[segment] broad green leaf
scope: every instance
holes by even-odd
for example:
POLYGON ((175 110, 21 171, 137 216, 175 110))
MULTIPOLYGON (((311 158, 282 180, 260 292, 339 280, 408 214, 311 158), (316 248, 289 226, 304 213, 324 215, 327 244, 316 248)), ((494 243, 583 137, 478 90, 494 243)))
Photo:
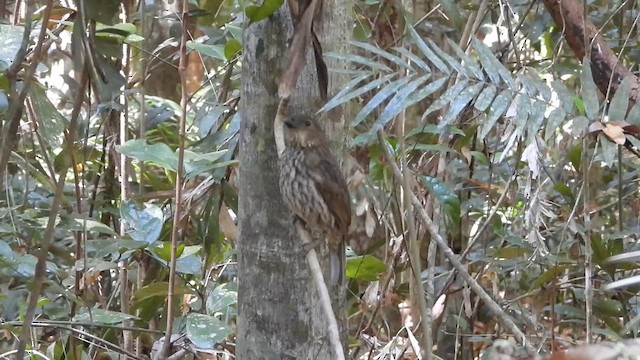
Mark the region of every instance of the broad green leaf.
POLYGON ((566 265, 557 265, 559 266, 554 266, 548 269, 537 278, 532 285, 531 289, 538 289, 543 286, 549 283, 553 280, 561 276, 566 269, 566 265))
POLYGON ((356 126, 362 122, 366 117, 385 100, 392 95, 396 93, 399 89, 407 84, 411 79, 411 77, 403 77, 389 84, 380 90, 362 109, 352 121, 351 125, 356 126))
POLYGON ((492 129, 499 118, 504 115, 505 112, 508 108, 511 102, 512 91, 508 90, 503 90, 494 100, 488 114, 486 119, 483 125, 478 139, 482 142, 492 129))
POLYGON ((64 140, 64 136, 63 135, 68 123, 67 119, 63 116, 51 102, 45 92, 44 88, 38 83, 34 83, 29 89, 28 93, 32 103, 35 114, 35 119, 38 123, 40 133, 49 146, 55 148, 61 146, 64 140))
POLYGON ((235 40, 236 39, 232 39, 227 41, 224 47, 224 54, 227 61, 231 60, 232 58, 242 50, 242 46, 239 41, 235 40))
POLYGON ((228 307, 237 304, 237 285, 232 283, 227 283, 225 284, 221 284, 211 291, 207 297, 206 304, 207 315, 208 314, 213 316, 216 312, 225 311, 228 307))
POLYGON ((374 281, 378 279, 379 274, 383 273, 386 269, 385 263, 381 260, 371 255, 365 255, 363 256, 348 257, 346 263, 346 276, 352 279, 356 279, 364 281, 374 281))
POLYGON ((177 157, 168 145, 163 143, 149 144, 143 139, 138 139, 134 140, 129 140, 123 144, 116 146, 116 150, 122 154, 140 161, 149 162, 164 168, 175 172, 177 169, 177 157))
POLYGON ((17 53, 21 45, 24 32, 24 26, 15 26, 0 24, 0 43, 3 45, 0 49, 0 62, 4 62, 6 67, 11 64, 14 60, 17 53))
POLYGON ((277 11, 279 7, 283 4, 284 0, 264 0, 260 6, 248 6, 245 8, 245 12, 251 23, 257 22, 267 18, 277 11))
POLYGON ((478 97, 474 103, 474 106, 476 110, 483 112, 489 107, 494 99, 497 92, 497 87, 493 84, 488 84, 483 90, 478 97))
POLYGON ((411 69, 410 65, 406 63, 403 59, 384 50, 379 47, 372 45, 368 43, 356 41, 352 41, 351 43, 356 46, 377 55, 390 61, 402 68, 411 69))
POLYGON ((228 59, 225 55, 225 46, 221 44, 216 44, 214 45, 198 43, 190 40, 186 44, 187 48, 194 50, 198 52, 203 55, 216 59, 225 61, 228 59))
POLYGON ((110 324, 119 324, 126 320, 135 319, 139 319, 133 315, 120 312, 113 311, 101 309, 92 309, 91 311, 82 313, 75 316, 72 321, 74 322, 83 323, 110 324))
POLYGON ((585 116, 591 121, 596 121, 599 117, 599 103, 597 94, 598 90, 591 73, 591 61, 586 55, 583 61, 581 81, 582 89, 582 98, 585 111, 585 116))
POLYGON ((452 224, 456 224, 457 225, 460 218, 460 201, 459 199, 446 183, 434 177, 426 176, 421 177, 422 182, 427 188, 429 192, 438 202, 443 208, 445 212, 450 219, 452 224))
POLYGON ((191 313, 187 315, 186 322, 186 332, 189 339, 194 345, 201 349, 214 349, 216 345, 224 340, 228 336, 233 333, 233 329, 231 327, 212 316, 195 313, 191 313))
POLYGON ((113 229, 106 225, 98 221, 90 219, 86 219, 76 218, 78 219, 73 219, 69 225, 69 230, 77 230, 91 232, 91 233, 106 234, 114 236, 119 236, 113 229))
POLYGON ((561 125, 566 118, 566 114, 564 108, 560 107, 552 110, 547 119, 547 122, 545 128, 545 141, 549 141, 556 131, 561 125))
MULTIPOLYGON (((168 282, 161 281, 159 282, 153 282, 141 288, 135 292, 133 298, 134 302, 138 303, 143 301, 147 301, 151 298, 156 297, 161 297, 166 298, 168 289, 168 282)), ((186 287, 176 281, 176 285, 174 289, 174 295, 179 295, 192 294, 196 293, 191 289, 186 287)))
POLYGON ((573 109, 574 104, 573 100, 574 96, 567 88, 563 81, 556 80, 551 83, 551 87, 552 87, 561 106, 567 114, 571 113, 573 109))
POLYGON ((485 84, 483 83, 477 83, 464 89, 455 97, 451 103, 447 112, 440 121, 439 124, 440 127, 446 127, 457 118, 460 114, 469 104, 480 92, 483 88, 485 84))
POLYGON ((600 316, 604 315, 605 316, 612 316, 619 317, 625 315, 626 313, 622 304, 620 301, 612 299, 594 298, 593 301, 593 307, 596 312, 600 316))
POLYGON ((107 270, 116 269, 118 268, 118 264, 114 262, 102 260, 103 259, 89 258, 81 259, 76 261, 75 265, 76 271, 88 271, 90 270, 96 273, 107 270))
POLYGON ((609 105, 608 112, 608 121, 620 121, 625 120, 629 104, 629 98, 631 82, 632 78, 636 78, 628 74, 619 85, 609 105))
POLYGON ((444 62, 433 52, 416 31, 412 26, 406 26, 409 33, 418 47, 422 52, 426 59, 436 66, 440 71, 446 74, 450 74, 450 70, 444 62))
POLYGON ((152 204, 144 204, 143 208, 139 209, 136 203, 132 201, 126 201, 121 204, 120 210, 120 214, 126 230, 133 240, 146 242, 147 244, 151 244, 158 240, 164 221, 164 215, 161 208, 152 204))
POLYGON ((374 132, 383 127, 391 120, 401 112, 412 104, 407 100, 415 91, 419 87, 430 78, 431 74, 427 74, 412 81, 395 94, 393 98, 389 102, 372 127, 370 131, 374 132))

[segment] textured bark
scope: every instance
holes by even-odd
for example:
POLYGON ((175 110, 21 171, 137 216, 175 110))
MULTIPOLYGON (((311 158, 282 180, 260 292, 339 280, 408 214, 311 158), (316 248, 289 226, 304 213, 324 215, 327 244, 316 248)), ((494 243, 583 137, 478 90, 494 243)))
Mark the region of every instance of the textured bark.
POLYGON ((611 94, 613 94, 622 80, 628 76, 632 76, 630 99, 630 108, 636 102, 640 93, 640 80, 625 67, 603 38, 598 32, 594 24, 584 17, 584 9, 580 0, 542 0, 556 24, 564 33, 567 42, 577 57, 582 60, 586 53, 585 41, 591 45, 590 51, 591 67, 594 80, 602 94, 607 94, 607 89, 611 83, 611 94))
MULTIPOLYGON (((279 193, 277 158, 273 135, 273 124, 278 102, 278 85, 286 63, 286 45, 292 34, 292 28, 287 9, 283 6, 273 16, 245 28, 243 47, 242 125, 240 132, 239 222, 238 260, 239 264, 238 279, 239 285, 237 359, 333 359, 326 334, 326 322, 320 309, 317 296, 293 224, 291 215, 282 201, 279 193)), ((324 1, 322 20, 327 31, 321 31, 321 25, 316 28, 325 51, 344 51, 350 31, 348 24, 350 5, 348 1, 324 1)), ((290 112, 312 114, 321 106, 312 51, 308 51, 307 65, 300 77, 290 107, 290 112)), ((322 122, 334 145, 341 147, 345 144, 343 120, 340 112, 334 112, 331 122, 322 122)), ((341 83, 340 76, 330 75, 329 94, 335 93, 341 83)), ((344 291, 340 291, 334 304, 340 304, 339 318, 344 319, 344 291)), ((329 273, 326 248, 321 252, 326 277, 329 273)), ((329 63, 330 68, 337 65, 329 63)))

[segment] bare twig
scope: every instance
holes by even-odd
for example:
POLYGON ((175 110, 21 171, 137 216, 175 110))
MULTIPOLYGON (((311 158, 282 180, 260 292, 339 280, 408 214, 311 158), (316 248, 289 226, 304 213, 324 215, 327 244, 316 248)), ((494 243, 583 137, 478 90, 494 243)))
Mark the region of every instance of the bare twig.
MULTIPOLYGON (((421 203, 415 194, 411 193, 411 201, 421 221, 430 233, 432 238, 446 257, 451 263, 461 277, 494 314, 498 322, 505 328, 510 331, 517 340, 521 342, 528 351, 534 353, 536 350, 527 340, 523 332, 517 326, 514 322, 482 287, 467 271, 465 267, 460 261, 458 257, 451 249, 446 242, 438 232, 436 227, 428 216, 421 203)), ((378 132, 378 139, 380 143, 384 154, 392 170, 397 181, 402 181, 403 177, 401 170, 398 168, 393 155, 386 140, 382 128, 378 132)))
POLYGON ((176 269, 176 250, 179 233, 179 229, 181 222, 183 202, 182 195, 184 168, 183 170, 187 108, 189 97, 187 91, 187 76, 186 72, 187 64, 186 43, 188 39, 188 0, 182 0, 182 33, 179 52, 180 56, 178 71, 180 75, 182 92, 181 101, 182 114, 180 120, 178 140, 178 162, 175 183, 175 207, 171 240, 171 253, 169 283, 167 301, 167 312, 165 338, 162 349, 158 354, 160 359, 166 358, 169 354, 173 322, 173 302, 175 285, 176 269))

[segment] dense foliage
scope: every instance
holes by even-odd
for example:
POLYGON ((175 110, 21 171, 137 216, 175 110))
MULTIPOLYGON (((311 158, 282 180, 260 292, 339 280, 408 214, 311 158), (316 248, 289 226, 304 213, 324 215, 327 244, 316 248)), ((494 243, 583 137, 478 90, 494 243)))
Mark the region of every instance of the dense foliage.
MULTIPOLYGON (((545 352, 589 340, 615 340, 637 336, 640 316, 634 281, 640 206, 637 195, 640 106, 634 101, 634 79, 627 77, 606 95, 598 90, 589 58, 576 58, 544 7, 532 1, 426 1, 408 9, 400 1, 354 1, 352 52, 323 54, 349 62, 348 82, 338 94, 331 94, 320 113, 340 107, 350 113, 349 182, 355 214, 347 261, 350 348, 355 357, 399 358, 419 348, 420 305, 411 289, 411 264, 418 266, 431 316, 434 344, 440 357, 473 359, 499 338, 512 339, 513 334, 455 272, 428 225, 404 194, 414 194, 438 232, 473 277, 535 346, 545 352), (409 178, 404 184, 393 175, 395 165, 409 178), (418 258, 409 250, 411 241, 419 246, 418 258)), ((179 71, 182 9, 178 3, 88 0, 82 5, 53 5, 53 1, 25 1, 0 9, 0 118, 3 128, 0 150, 0 176, 4 190, 0 196, 0 315, 5 336, 1 344, 6 353, 17 347, 25 319, 33 321, 28 350, 35 356, 54 358, 126 354, 134 358, 159 350, 166 322, 171 239, 177 241, 173 336, 186 350, 229 359, 234 350, 237 292, 235 273, 238 132, 241 120, 240 81, 241 57, 243 24, 266 20, 284 1, 266 0, 260 5, 232 0, 189 1, 188 39, 179 71), (184 164, 180 198, 176 201, 176 174, 184 164), (180 119, 187 121, 184 142, 180 138, 180 119)), ((636 9, 621 1, 590 1, 587 15, 630 71, 637 70, 636 9)))

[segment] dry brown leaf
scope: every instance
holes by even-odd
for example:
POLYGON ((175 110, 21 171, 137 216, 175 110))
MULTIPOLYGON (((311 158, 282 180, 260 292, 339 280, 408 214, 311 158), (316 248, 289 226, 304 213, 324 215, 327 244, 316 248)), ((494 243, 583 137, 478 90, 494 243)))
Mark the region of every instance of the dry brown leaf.
POLYGON ((231 217, 228 209, 225 203, 223 201, 219 212, 219 225, 220 229, 224 234, 226 238, 233 242, 237 240, 238 229, 237 226, 231 217))
POLYGON ((610 123, 606 123, 604 128, 602 130, 603 133, 611 140, 617 144, 622 145, 626 142, 626 136, 622 127, 614 125, 610 123))

